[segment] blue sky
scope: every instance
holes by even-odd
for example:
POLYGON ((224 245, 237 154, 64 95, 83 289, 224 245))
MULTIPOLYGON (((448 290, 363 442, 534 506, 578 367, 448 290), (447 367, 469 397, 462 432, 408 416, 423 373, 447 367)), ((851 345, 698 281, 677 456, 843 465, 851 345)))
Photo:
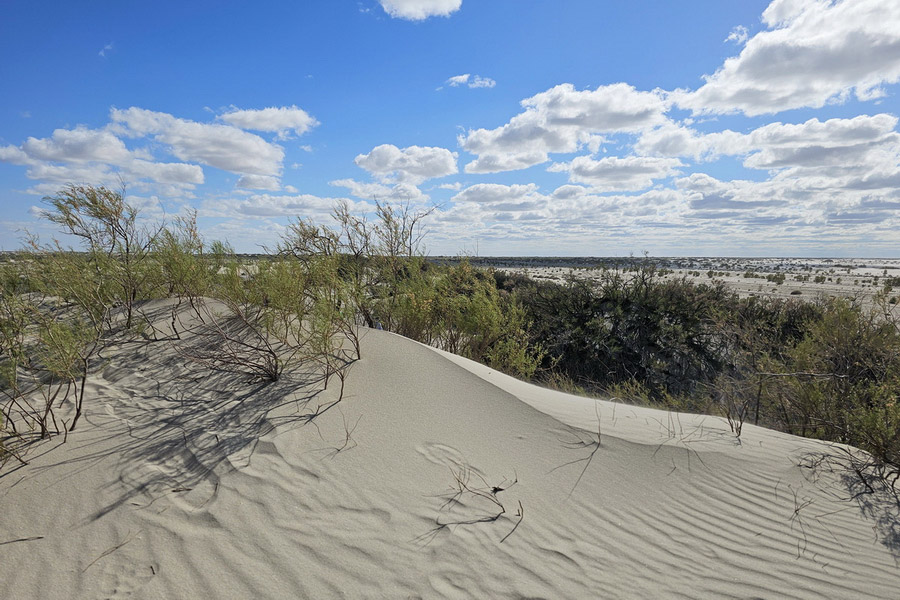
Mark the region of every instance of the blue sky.
POLYGON ((375 200, 437 208, 427 221, 426 248, 432 254, 533 255, 624 255, 649 251, 652 255, 900 256, 900 84, 900 4, 893 0, 654 1, 382 0, 287 2, 6 2, 0 11, 0 249, 15 249, 26 229, 47 238, 54 233, 39 217, 41 199, 69 183, 126 186, 129 200, 154 220, 195 208, 206 239, 226 239, 244 253, 272 245, 290 218, 303 216, 327 224, 333 203, 345 199, 359 212, 371 212, 375 200))

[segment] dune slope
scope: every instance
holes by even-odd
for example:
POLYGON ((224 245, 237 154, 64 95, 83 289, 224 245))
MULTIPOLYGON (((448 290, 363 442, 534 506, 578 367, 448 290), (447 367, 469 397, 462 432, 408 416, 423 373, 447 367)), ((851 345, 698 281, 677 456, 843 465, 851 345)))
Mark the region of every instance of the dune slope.
POLYGON ((831 446, 747 425, 738 441, 721 418, 670 413, 578 398, 512 380, 487 368, 382 331, 366 331, 362 341, 363 359, 352 365, 342 402, 311 417, 338 396, 334 382, 323 392, 314 373, 296 372, 273 384, 249 383, 244 376, 209 372, 180 358, 169 342, 127 343, 109 353, 107 365, 91 379, 84 421, 62 446, 59 439, 31 451, 28 466, 7 470, 0 480, 0 597, 45 598, 589 598, 896 598, 900 579, 896 507, 866 496, 852 500, 853 485, 836 472, 808 467, 809 459, 834 451, 831 446))

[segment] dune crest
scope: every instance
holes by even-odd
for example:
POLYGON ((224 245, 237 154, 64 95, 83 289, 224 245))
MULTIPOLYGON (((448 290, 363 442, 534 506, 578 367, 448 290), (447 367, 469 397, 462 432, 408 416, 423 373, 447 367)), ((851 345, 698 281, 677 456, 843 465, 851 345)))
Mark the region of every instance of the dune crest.
POLYGON ((126 343, 109 353, 107 366, 91 379, 83 424, 62 446, 57 439, 32 451, 28 464, 0 477, 0 596, 13 598, 438 598, 696 598, 749 597, 794 598, 897 598, 900 549, 895 510, 870 498, 855 499, 839 473, 809 467, 812 458, 836 451, 832 446, 747 425, 739 442, 720 418, 672 413, 574 397, 516 381, 490 369, 383 331, 365 331, 361 358, 350 369, 343 401, 311 418, 338 393, 320 390, 313 375, 296 372, 264 385, 235 374, 215 374, 187 362, 166 342, 126 343))

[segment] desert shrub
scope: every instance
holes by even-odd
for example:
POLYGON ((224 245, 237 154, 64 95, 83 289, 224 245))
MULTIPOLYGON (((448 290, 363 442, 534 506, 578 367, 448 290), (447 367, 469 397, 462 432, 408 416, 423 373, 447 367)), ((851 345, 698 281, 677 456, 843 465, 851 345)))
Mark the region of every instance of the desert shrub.
POLYGON ((782 370, 791 375, 766 388, 770 403, 781 410, 774 411, 777 426, 789 432, 856 445, 877 455, 883 460, 895 460, 900 446, 896 430, 889 435, 889 428, 896 418, 895 402, 900 385, 900 335, 895 327, 872 311, 866 311, 844 299, 832 299, 825 305, 820 319, 811 321, 802 339, 785 354, 782 370))
POLYGON ((434 300, 431 304, 432 321, 438 324, 437 345, 448 350, 482 362, 505 372, 527 378, 532 377, 540 362, 543 354, 539 347, 529 343, 527 330, 529 325, 525 311, 511 296, 501 294, 491 273, 473 268, 465 259, 455 266, 447 267, 437 279, 434 300))
MULTIPOLYGON (((145 225, 139 218, 139 211, 125 202, 124 193, 102 187, 69 185, 58 192, 55 196, 43 198, 49 208, 43 213, 46 218, 61 227, 64 232, 81 240, 91 266, 96 271, 97 277, 108 289, 113 299, 124 307, 126 321, 124 326, 129 329, 133 323, 135 305, 139 298, 149 296, 157 273, 154 263, 150 260, 152 248, 162 229, 162 225, 145 225)), ((57 243, 54 250, 62 250, 57 243)))
POLYGON ((882 463, 896 464, 900 434, 897 429, 896 401, 900 384, 900 324, 886 295, 879 311, 867 312, 846 299, 818 303, 755 297, 740 299, 718 286, 696 286, 681 280, 661 281, 652 270, 642 267, 632 273, 606 272, 598 283, 575 279, 558 284, 502 273, 496 274, 497 286, 517 298, 525 310, 531 342, 545 348, 543 379, 633 402, 696 412, 716 412, 726 417, 737 435, 747 420, 793 433, 852 444, 867 450, 882 463))
POLYGON ((713 377, 722 360, 712 324, 716 320, 718 307, 731 301, 732 295, 721 285, 695 285, 685 280, 662 281, 651 265, 644 264, 633 274, 626 275, 618 271, 605 271, 598 283, 571 278, 565 284, 541 283, 503 276, 498 284, 512 291, 525 308, 527 320, 532 323, 531 342, 547 350, 542 367, 559 370, 578 382, 591 382, 602 387, 634 379, 658 393, 666 392, 677 395, 695 389, 698 383, 713 377))
POLYGON ((99 346, 98 331, 84 313, 57 306, 36 304, 30 299, 7 294, 0 301, 0 389, 4 402, 1 410, 5 427, 23 442, 29 441, 22 436, 34 434, 43 439, 61 431, 54 408, 71 399, 74 408, 68 412, 71 421, 62 423, 66 430, 74 430, 82 414, 86 379, 92 358, 96 355, 99 346))
POLYGON ((661 392, 651 388, 634 378, 602 386, 595 383, 580 385, 565 376, 558 373, 552 373, 544 377, 541 383, 551 388, 570 393, 595 397, 599 396, 611 401, 640 406, 645 406, 680 412, 688 412, 709 414, 716 411, 708 395, 696 393, 672 394, 666 391, 661 392))
POLYGON ((278 257, 289 257, 304 266, 308 290, 318 290, 309 299, 320 321, 328 321, 354 343, 358 354, 358 323, 377 327, 478 360, 510 373, 530 378, 540 362, 540 352, 528 342, 526 315, 514 298, 501 294, 490 273, 473 268, 466 260, 456 266, 439 266, 427 261, 421 254, 420 222, 430 210, 411 211, 409 207, 392 207, 378 203, 375 220, 371 222, 351 212, 347 204, 339 204, 333 213, 337 227, 332 229, 299 218, 292 223, 278 248, 278 257))
POLYGON ((172 227, 164 227, 154 239, 152 258, 159 266, 161 292, 163 296, 189 300, 192 304, 199 298, 209 293, 212 283, 214 273, 221 265, 206 259, 204 255, 205 247, 197 227, 195 211, 176 218, 172 227))

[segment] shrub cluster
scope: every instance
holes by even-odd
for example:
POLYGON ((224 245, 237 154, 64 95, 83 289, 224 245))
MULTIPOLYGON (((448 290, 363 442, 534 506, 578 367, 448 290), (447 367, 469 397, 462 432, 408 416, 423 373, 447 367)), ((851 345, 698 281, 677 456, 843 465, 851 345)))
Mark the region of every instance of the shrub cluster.
POLYGON ((318 367, 325 388, 333 375, 340 377, 342 394, 345 369, 361 355, 359 326, 379 327, 475 359, 520 377, 531 378, 542 355, 529 341, 525 313, 512 297, 500 293, 490 276, 465 263, 450 267, 430 264, 420 255, 421 221, 429 212, 378 204, 374 222, 353 214, 345 203, 335 207, 333 228, 298 219, 289 226, 278 245, 262 257, 239 258, 225 242, 204 243, 192 213, 166 224, 148 224, 124 198, 124 192, 89 186, 68 186, 46 201, 45 217, 82 243, 78 252, 32 238, 28 250, 0 267, 0 462, 16 456, 31 441, 74 430, 83 412, 87 378, 101 365, 103 348, 128 338, 175 344, 179 357, 215 370, 244 374, 253 381, 274 382, 299 364, 318 367), (169 327, 159 328, 142 310, 148 300, 173 297, 169 327))
POLYGON ((701 412, 715 411, 726 416, 737 434, 746 420, 791 433, 850 444, 868 451, 879 461, 900 470, 900 318, 887 297, 877 297, 874 310, 846 299, 834 298, 814 302, 760 297, 741 298, 720 284, 696 284, 687 280, 663 280, 650 261, 635 272, 605 271, 597 282, 573 277, 561 284, 504 273, 495 273, 496 284, 519 301, 533 326, 529 329, 530 342, 546 351, 538 370, 546 382, 572 390, 615 395, 631 401, 701 412))

